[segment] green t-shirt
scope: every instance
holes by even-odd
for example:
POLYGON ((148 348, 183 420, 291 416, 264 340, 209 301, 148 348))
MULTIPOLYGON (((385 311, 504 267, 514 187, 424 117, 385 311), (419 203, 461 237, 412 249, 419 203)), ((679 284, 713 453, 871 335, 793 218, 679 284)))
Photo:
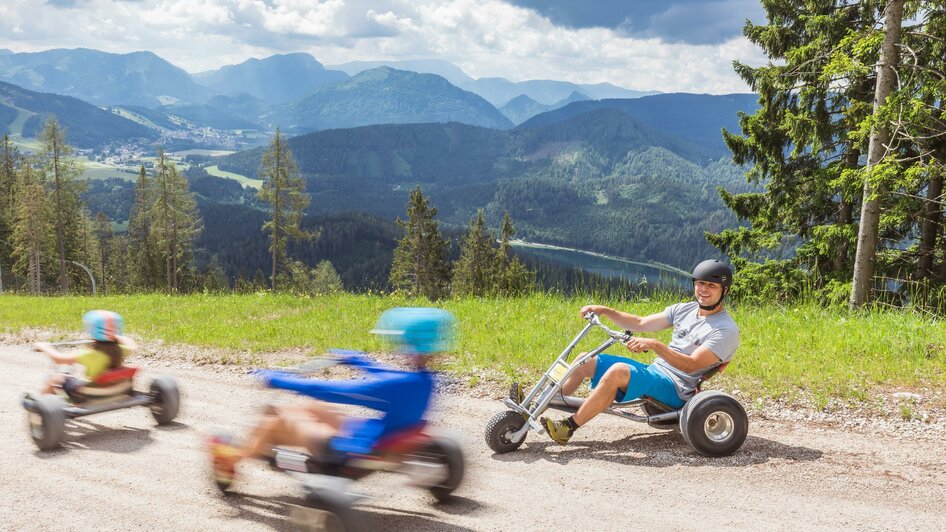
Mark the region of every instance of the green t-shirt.
MULTIPOLYGON (((86 379, 93 380, 107 370, 111 368, 111 358, 106 354, 100 351, 92 349, 88 349, 77 357, 76 363, 83 365, 85 368, 86 379)), ((121 347, 123 359, 127 353, 127 349, 121 347)))

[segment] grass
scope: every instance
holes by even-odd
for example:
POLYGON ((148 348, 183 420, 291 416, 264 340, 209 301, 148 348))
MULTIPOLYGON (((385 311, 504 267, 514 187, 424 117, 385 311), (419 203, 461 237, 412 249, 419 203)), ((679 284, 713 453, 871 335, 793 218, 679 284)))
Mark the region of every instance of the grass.
MULTIPOLYGON (((854 313, 805 303, 790 307, 734 306, 731 311, 741 330, 741 344, 734 361, 725 374, 715 379, 723 388, 738 388, 749 397, 807 401, 825 407, 832 399, 853 403, 868 402, 875 392, 892 389, 941 388, 946 382, 946 326, 908 311, 869 311, 854 313)), ((12 332, 28 326, 59 330, 64 338, 79 336, 81 313, 93 308, 109 308, 122 314, 132 335, 174 343, 259 353, 302 347, 315 355, 333 347, 378 351, 384 347, 369 331, 382 311, 395 306, 431 305, 427 301, 367 294, 344 294, 310 298, 279 294, 260 293, 239 295, 145 295, 98 297, 54 297, 0 296, 0 327, 12 332)), ((458 344, 444 363, 452 371, 477 376, 482 369, 498 370, 510 379, 531 379, 544 370, 584 325, 577 310, 591 299, 538 294, 516 299, 455 299, 438 304, 456 314, 459 325, 458 344)), ((668 296, 659 299, 625 302, 595 301, 641 314, 656 313, 675 301, 668 296)), ((578 348, 588 350, 604 338, 600 333, 590 333, 578 348)), ((669 330, 652 335, 668 343, 669 330)), ((645 354, 634 357, 648 363, 652 356, 645 354)), ((610 352, 630 355, 619 346, 610 352)))
POLYGON ((213 176, 228 178, 238 181, 241 185, 253 188, 258 189, 262 186, 263 181, 259 179, 255 179, 244 176, 243 175, 225 171, 219 169, 217 165, 204 167, 207 173, 213 176))

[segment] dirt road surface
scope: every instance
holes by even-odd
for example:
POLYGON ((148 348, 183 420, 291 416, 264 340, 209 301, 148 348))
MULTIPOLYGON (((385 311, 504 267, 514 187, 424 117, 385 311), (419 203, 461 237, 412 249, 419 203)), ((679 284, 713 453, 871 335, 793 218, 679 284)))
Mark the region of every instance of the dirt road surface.
MULTIPOLYGON (((371 497, 358 507, 376 530, 599 530, 603 529, 690 530, 738 529, 771 530, 855 529, 860 530, 946 530, 946 448, 942 434, 843 430, 822 425, 766 421, 753 416, 746 445, 733 458, 707 459, 694 454, 675 431, 663 431, 604 415, 582 428, 568 447, 557 446, 543 435, 531 434, 519 452, 495 456, 485 445, 483 431, 490 416, 503 409, 498 401, 450 393, 440 397, 432 419, 459 438, 467 458, 467 477, 451 503, 437 505, 428 493, 405 486, 403 477, 381 474, 361 481, 358 486, 371 497)), ((203 439, 209 430, 230 429, 243 434, 267 402, 289 400, 288 394, 264 389, 240 372, 144 359, 135 361, 142 369, 142 383, 159 374, 173 375, 182 390, 182 413, 175 424, 157 428, 147 408, 127 409, 67 423, 68 442, 59 451, 39 452, 29 438, 19 398, 24 391, 38 388, 48 365, 42 356, 22 346, 2 346, 0 358, 0 530, 291 530, 290 507, 298 501, 299 487, 295 480, 255 462, 242 464, 234 495, 221 496, 210 480, 203 439)))

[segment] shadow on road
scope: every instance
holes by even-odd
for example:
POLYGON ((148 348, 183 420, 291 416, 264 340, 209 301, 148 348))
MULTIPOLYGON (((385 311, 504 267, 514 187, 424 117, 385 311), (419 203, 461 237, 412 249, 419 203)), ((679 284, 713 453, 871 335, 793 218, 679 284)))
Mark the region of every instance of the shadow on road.
MULTIPOLYGON (((447 524, 445 516, 440 516, 433 512, 419 511, 408 511, 385 507, 381 505, 357 504, 354 508, 360 520, 370 529, 382 530, 439 531, 469 531, 473 529, 447 524)), ((236 493, 229 493, 222 499, 238 513, 231 518, 250 521, 277 530, 298 530, 299 526, 290 519, 293 507, 302 505, 302 499, 288 496, 266 498, 236 493)), ((449 501, 432 505, 430 509, 453 515, 469 515, 483 508, 481 504, 471 499, 453 496, 449 501)))
POLYGON ((60 447, 51 451, 36 451, 36 456, 43 458, 54 456, 65 452, 85 449, 117 453, 130 453, 138 451, 154 442, 150 428, 123 427, 118 429, 113 426, 101 425, 84 419, 82 420, 72 420, 66 423, 64 439, 60 447))
POLYGON ((819 460, 824 454, 821 450, 784 444, 773 440, 749 435, 740 450, 730 457, 710 458, 699 455, 683 441, 681 435, 674 430, 655 433, 636 433, 615 441, 586 440, 578 439, 563 447, 548 440, 547 436, 531 434, 527 437, 543 439, 536 441, 527 441, 518 451, 507 454, 493 455, 493 459, 500 461, 519 461, 527 463, 546 461, 565 464, 574 459, 594 459, 622 464, 649 467, 665 467, 675 465, 684 465, 722 467, 734 467, 766 463, 772 460, 795 462, 810 462, 819 460))

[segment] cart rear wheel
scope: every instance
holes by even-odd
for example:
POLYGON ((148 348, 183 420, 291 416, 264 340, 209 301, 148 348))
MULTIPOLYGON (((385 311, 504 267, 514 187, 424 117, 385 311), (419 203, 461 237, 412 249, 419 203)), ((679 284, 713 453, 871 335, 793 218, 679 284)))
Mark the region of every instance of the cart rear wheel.
POLYGON ((31 437, 40 450, 46 451, 56 448, 63 439, 65 431, 64 427, 65 423, 64 403, 61 398, 55 395, 38 395, 33 398, 35 411, 28 412, 28 418, 31 437))
POLYGON ((159 376, 151 382, 150 390, 155 400, 149 405, 153 416, 159 425, 167 424, 175 419, 179 411, 180 402, 179 391, 175 380, 168 376, 159 376))
POLYGON ((446 468, 446 477, 438 484, 428 488, 437 500, 441 502, 447 500, 450 496, 460 485, 464 476, 464 470, 465 464, 462 450, 454 440, 444 437, 438 437, 425 447, 422 453, 424 460, 446 468))
POLYGON ((497 414, 490 420, 486 428, 485 437, 487 445, 497 454, 502 454, 514 451, 520 447, 525 441, 525 436, 518 441, 511 440, 512 434, 521 429, 526 422, 522 415, 514 411, 505 411, 497 414))
POLYGON ((680 419, 680 428, 686 442, 699 453, 705 456, 717 457, 731 455, 741 447, 747 437, 748 427, 748 417, 742 405, 734 398, 722 392, 716 391, 700 392, 684 406, 680 419))

